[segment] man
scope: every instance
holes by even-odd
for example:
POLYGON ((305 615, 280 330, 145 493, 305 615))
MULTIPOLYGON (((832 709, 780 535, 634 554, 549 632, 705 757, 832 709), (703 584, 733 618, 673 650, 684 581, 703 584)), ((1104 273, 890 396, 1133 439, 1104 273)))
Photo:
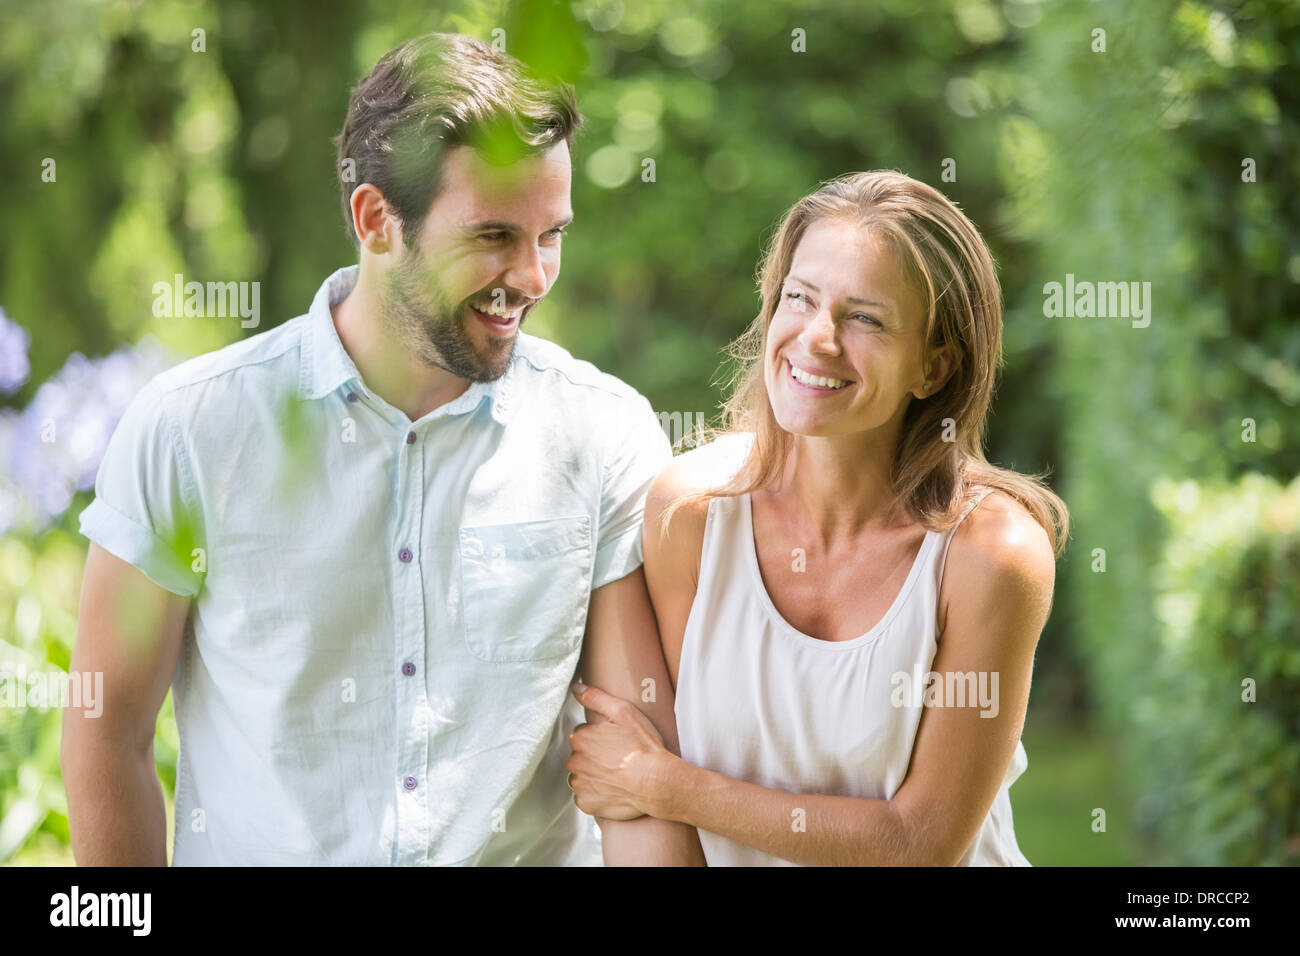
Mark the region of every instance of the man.
POLYGON ((640 566, 641 515, 646 489, 672 455, 648 402, 628 386, 519 328, 558 276, 562 232, 570 220, 570 143, 582 120, 568 89, 535 82, 514 59, 466 36, 429 35, 391 50, 354 92, 337 148, 345 216, 360 262, 326 279, 305 316, 160 374, 136 398, 112 438, 81 531, 91 539, 72 669, 103 672, 107 706, 98 721, 69 710, 64 723, 63 762, 74 851, 80 864, 166 864, 165 825, 152 747, 157 712, 171 683, 181 741, 175 796, 175 864, 600 864, 627 863, 703 862, 693 829, 648 818, 600 822, 603 839, 574 805, 564 766, 581 710, 568 692, 575 676, 638 703, 675 750, 672 695, 640 566))

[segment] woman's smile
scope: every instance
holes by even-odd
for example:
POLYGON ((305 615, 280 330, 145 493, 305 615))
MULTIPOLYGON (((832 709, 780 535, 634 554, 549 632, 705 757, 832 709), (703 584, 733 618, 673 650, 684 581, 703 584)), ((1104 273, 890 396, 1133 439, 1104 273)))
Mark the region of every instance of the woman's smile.
POLYGON ((785 366, 784 372, 796 392, 820 397, 824 397, 844 390, 852 381, 832 377, 811 369, 796 365, 787 358, 783 359, 785 366))

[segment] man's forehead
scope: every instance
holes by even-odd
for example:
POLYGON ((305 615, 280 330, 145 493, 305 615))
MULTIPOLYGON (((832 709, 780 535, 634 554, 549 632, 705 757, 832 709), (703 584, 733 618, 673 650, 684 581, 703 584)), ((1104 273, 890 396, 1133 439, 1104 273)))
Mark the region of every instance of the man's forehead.
POLYGON ((484 160, 478 152, 468 146, 458 146, 449 151, 444 161, 442 197, 448 200, 448 212, 457 219, 496 218, 511 208, 547 206, 565 206, 559 212, 567 214, 571 176, 571 168, 567 145, 562 142, 541 153, 529 155, 509 164, 495 165, 484 160))

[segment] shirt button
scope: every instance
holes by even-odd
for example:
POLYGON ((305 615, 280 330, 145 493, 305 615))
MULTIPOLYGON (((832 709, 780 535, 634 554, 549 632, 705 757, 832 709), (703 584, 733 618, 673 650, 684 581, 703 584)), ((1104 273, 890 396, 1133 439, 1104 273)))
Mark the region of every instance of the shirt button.
POLYGON ((409 548, 404 548, 399 551, 398 557, 400 561, 404 563, 409 563, 412 559, 413 555, 409 548))
POLYGON ((414 443, 416 439, 416 436, 414 432, 408 432, 406 439, 406 443, 409 445, 414 443))
POLYGON ((401 670, 404 675, 408 677, 413 676, 416 671, 415 665, 411 662, 405 662, 402 666, 401 670))
POLYGON ((350 403, 354 403, 358 401, 358 397, 355 393, 349 392, 347 395, 347 401, 350 403))
POLYGON ((403 782, 403 785, 406 790, 414 790, 417 785, 417 779, 413 776, 406 776, 403 782))

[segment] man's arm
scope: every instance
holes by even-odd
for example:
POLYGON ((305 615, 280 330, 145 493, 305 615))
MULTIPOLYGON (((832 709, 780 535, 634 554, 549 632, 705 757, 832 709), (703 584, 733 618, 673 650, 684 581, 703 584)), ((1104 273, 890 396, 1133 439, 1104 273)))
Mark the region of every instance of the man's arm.
POLYGON ((79 865, 167 865, 166 830, 163 796, 154 760, 153 743, 157 717, 175 670, 191 599, 166 591, 129 564, 91 542, 83 580, 77 632, 69 671, 103 673, 103 707, 99 716, 89 716, 83 708, 64 708, 62 725, 61 764, 68 802, 70 834, 75 858, 79 865))
MULTIPOLYGON (((642 568, 592 592, 579 672, 582 681, 633 703, 654 724, 669 751, 679 754, 672 690, 661 649, 659 635, 642 568)), ((606 865, 704 865, 705 861, 695 828, 683 824, 644 816, 633 820, 617 821, 599 818, 606 865)), ((603 716, 587 710, 587 721, 594 723, 606 720, 603 716)))

